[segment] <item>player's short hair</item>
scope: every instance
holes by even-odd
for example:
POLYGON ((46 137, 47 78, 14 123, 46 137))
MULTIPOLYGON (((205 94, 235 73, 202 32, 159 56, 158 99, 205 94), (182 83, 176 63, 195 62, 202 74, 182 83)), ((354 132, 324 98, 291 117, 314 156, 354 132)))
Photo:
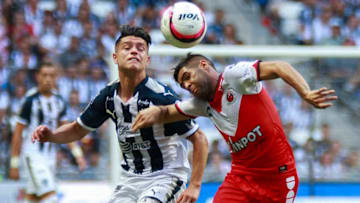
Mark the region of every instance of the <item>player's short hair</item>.
POLYGON ((45 61, 47 62, 42 62, 38 67, 36 70, 36 73, 40 73, 41 69, 47 67, 52 67, 56 68, 56 65, 53 63, 49 61, 45 61))
POLYGON ((175 66, 173 70, 174 70, 173 76, 175 80, 176 81, 177 81, 178 75, 181 69, 185 66, 187 66, 191 64, 192 62, 201 60, 202 59, 206 60, 212 67, 213 68, 215 69, 215 66, 213 62, 208 58, 203 55, 199 54, 193 54, 190 52, 185 56, 187 57, 182 58, 179 63, 175 66))
POLYGON ((120 35, 117 39, 115 43, 115 50, 123 37, 130 36, 134 36, 139 37, 143 39, 144 39, 147 44, 148 49, 151 43, 151 38, 149 34, 143 29, 145 28, 134 26, 127 25, 123 25, 121 26, 120 27, 120 35))

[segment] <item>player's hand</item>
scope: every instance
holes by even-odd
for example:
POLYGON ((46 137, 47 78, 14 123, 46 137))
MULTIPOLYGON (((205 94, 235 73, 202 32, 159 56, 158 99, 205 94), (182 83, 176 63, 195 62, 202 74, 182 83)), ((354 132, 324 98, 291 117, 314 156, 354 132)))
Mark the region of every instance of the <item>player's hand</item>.
POLYGON ((33 143, 35 143, 35 141, 42 142, 48 142, 50 137, 51 136, 53 135, 52 131, 46 126, 42 125, 39 125, 34 131, 31 138, 33 143))
POLYGON ((132 131, 134 132, 141 128, 148 127, 152 126, 152 125, 158 121, 161 114, 161 110, 160 107, 156 106, 152 106, 139 112, 136 117, 135 120, 132 125, 132 131))
POLYGON ((194 186, 190 184, 188 188, 180 195, 176 202, 177 203, 195 203, 197 200, 199 196, 200 192, 200 186, 194 186))
POLYGON ((19 178, 19 169, 17 168, 10 168, 9 174, 9 178, 14 180, 18 180, 19 178))
POLYGON ((303 96, 303 99, 314 106, 316 108, 324 109, 332 106, 333 104, 329 102, 332 101, 337 100, 338 97, 333 94, 335 94, 335 90, 326 88, 327 87, 322 87, 322 88, 310 91, 303 96))
POLYGON ((80 171, 84 171, 87 167, 87 163, 84 157, 82 156, 77 158, 76 159, 76 160, 78 167, 80 171))

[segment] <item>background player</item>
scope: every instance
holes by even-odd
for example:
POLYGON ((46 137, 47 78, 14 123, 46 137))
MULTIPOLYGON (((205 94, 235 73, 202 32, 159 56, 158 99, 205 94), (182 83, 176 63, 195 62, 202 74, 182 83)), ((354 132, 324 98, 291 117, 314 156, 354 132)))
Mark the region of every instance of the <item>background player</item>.
POLYGON ((226 67, 223 73, 217 73, 213 63, 207 58, 201 55, 189 54, 175 67, 174 78, 182 87, 190 91, 196 97, 186 101, 179 102, 173 105, 151 107, 139 113, 133 124, 132 129, 136 131, 141 128, 157 123, 170 122, 186 119, 190 117, 203 116, 209 117, 218 129, 230 147, 232 158, 232 168, 214 197, 214 202, 252 202, 256 201, 263 202, 293 202, 297 193, 298 180, 293 153, 284 133, 275 105, 259 81, 273 79, 280 77, 295 89, 303 99, 317 108, 326 108, 332 105, 329 101, 336 100, 335 91, 322 88, 315 90, 311 90, 305 80, 292 66, 285 62, 241 62, 226 67))
MULTIPOLYGON (((56 161, 56 145, 49 143, 32 144, 30 137, 33 130, 40 125, 45 125, 50 129, 55 129, 59 126, 67 122, 66 113, 66 104, 61 96, 57 94, 54 90, 56 82, 56 67, 50 63, 44 63, 39 68, 36 77, 37 83, 37 87, 28 91, 22 105, 15 128, 12 139, 10 167, 9 177, 12 179, 19 179, 19 157, 21 152, 24 163, 24 167, 27 174, 26 200, 32 202, 57 202, 54 174, 56 161)), ((75 143, 70 143, 69 145, 78 164, 80 170, 84 170, 87 166, 80 147, 75 143)))
POLYGON ((39 126, 34 132, 32 138, 41 142, 65 143, 80 139, 89 132, 96 129, 106 120, 110 118, 115 122, 118 140, 123 154, 122 171, 122 179, 116 189, 110 201, 119 203, 144 202, 173 202, 178 198, 178 202, 195 202, 199 195, 202 177, 207 158, 207 140, 194 122, 189 120, 161 125, 156 125, 134 132, 130 130, 132 122, 139 111, 153 105, 163 105, 175 103, 178 99, 172 90, 151 78, 147 77, 145 68, 149 63, 150 59, 148 51, 151 40, 150 36, 140 27, 122 26, 120 35, 115 44, 115 51, 113 58, 118 67, 120 81, 116 81, 107 86, 95 97, 76 121, 52 131, 45 126, 39 126), (194 163, 189 186, 185 191, 185 185, 190 167, 187 159, 188 153, 187 139, 191 141, 194 147, 192 159, 194 163))

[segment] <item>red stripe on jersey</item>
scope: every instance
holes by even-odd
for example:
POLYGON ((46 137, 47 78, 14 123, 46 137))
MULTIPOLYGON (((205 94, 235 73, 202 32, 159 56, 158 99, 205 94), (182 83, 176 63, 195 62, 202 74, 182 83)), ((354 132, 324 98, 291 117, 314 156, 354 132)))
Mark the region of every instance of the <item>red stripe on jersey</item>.
POLYGON ((262 61, 258 60, 253 64, 254 69, 255 68, 257 75, 257 80, 260 81, 260 68, 259 70, 260 62, 262 61))
POLYGON ((195 119, 196 117, 191 115, 185 114, 180 108, 176 102, 175 106, 178 112, 187 117, 189 117, 195 119))
POLYGON ((221 85, 223 80, 223 74, 224 73, 220 74, 217 84, 216 92, 215 93, 212 101, 209 102, 210 106, 218 112, 221 112, 222 110, 222 99, 223 93, 224 93, 221 85))

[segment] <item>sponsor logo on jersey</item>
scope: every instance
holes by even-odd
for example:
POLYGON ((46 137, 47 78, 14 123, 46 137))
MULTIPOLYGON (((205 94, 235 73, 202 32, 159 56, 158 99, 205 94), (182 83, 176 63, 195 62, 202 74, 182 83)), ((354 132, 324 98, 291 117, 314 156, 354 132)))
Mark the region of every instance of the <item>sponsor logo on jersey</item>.
POLYGON ((247 135, 239 139, 238 141, 234 142, 232 140, 230 136, 229 137, 229 141, 228 143, 231 148, 231 152, 233 153, 238 152, 247 147, 249 143, 255 142, 257 139, 263 135, 260 129, 260 125, 258 125, 251 131, 247 133, 247 135))

